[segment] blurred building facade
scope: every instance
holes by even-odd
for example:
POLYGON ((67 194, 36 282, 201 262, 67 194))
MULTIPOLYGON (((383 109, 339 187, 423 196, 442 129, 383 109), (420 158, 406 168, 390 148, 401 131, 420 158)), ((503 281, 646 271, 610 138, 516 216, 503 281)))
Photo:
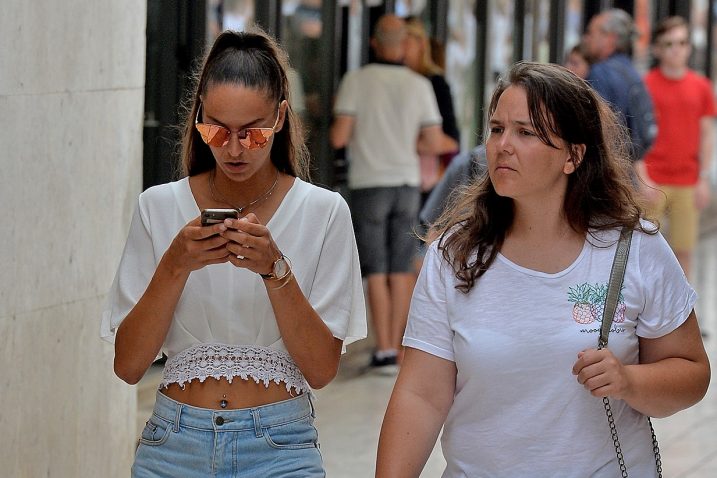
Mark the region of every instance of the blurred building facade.
POLYGON ((112 347, 98 339, 98 320, 104 299, 119 259, 142 178, 142 110, 144 101, 146 0, 76 0, 59 2, 51 0, 3 0, 0 18, 0 171, 0 199, 4 212, 0 225, 2 244, 0 253, 0 477, 127 477, 135 447, 136 390, 117 379, 112 372, 112 347))
POLYGON ((374 24, 380 15, 389 12, 420 17, 441 48, 446 78, 452 90, 457 121, 461 131, 462 149, 472 148, 482 140, 485 108, 497 79, 513 62, 521 60, 562 63, 566 52, 578 42, 590 17, 606 8, 622 8, 634 16, 640 34, 635 44, 634 60, 643 73, 650 64, 649 38, 653 24, 664 16, 679 14, 689 19, 692 31, 693 50, 692 67, 709 77, 715 78, 717 0, 288 0, 197 0, 190 2, 151 0, 148 5, 147 52, 147 93, 145 107, 144 187, 176 178, 176 127, 183 119, 175 107, 185 95, 188 77, 205 49, 223 29, 242 30, 256 24, 275 35, 287 51, 293 68, 292 106, 303 115, 313 162, 313 182, 341 191, 344 185, 348 159, 342 151, 335 152, 329 147, 328 134, 335 92, 342 75, 372 60, 368 41, 374 24))

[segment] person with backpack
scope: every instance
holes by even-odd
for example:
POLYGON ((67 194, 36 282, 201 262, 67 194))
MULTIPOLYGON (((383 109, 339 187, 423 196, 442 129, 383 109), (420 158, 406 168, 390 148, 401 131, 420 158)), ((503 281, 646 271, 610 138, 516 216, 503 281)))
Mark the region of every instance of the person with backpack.
POLYGON ((657 133, 652 101, 643 81, 633 65, 629 56, 632 48, 632 42, 637 33, 631 16, 621 9, 610 9, 596 15, 590 20, 583 39, 585 52, 592 64, 587 79, 588 83, 611 105, 621 121, 629 130, 631 143, 630 156, 638 173, 644 165, 640 162, 651 146, 657 133))

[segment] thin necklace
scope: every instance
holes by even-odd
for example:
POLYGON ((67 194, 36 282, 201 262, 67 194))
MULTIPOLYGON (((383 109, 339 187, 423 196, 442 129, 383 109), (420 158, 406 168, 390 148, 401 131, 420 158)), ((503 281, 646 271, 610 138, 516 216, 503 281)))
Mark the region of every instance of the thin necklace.
POLYGON ((246 209, 268 198, 273 192, 278 183, 279 171, 277 170, 275 181, 268 190, 259 197, 244 206, 239 207, 233 204, 216 190, 214 182, 214 177, 217 170, 213 170, 209 178, 209 187, 211 196, 214 201, 226 204, 231 206, 241 214, 246 209))

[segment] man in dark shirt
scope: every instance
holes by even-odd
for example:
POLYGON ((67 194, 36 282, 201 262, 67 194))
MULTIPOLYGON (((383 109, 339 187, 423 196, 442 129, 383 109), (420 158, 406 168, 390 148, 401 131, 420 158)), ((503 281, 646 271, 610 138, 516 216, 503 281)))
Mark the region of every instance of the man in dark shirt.
POLYGON ((633 66, 629 55, 632 48, 632 42, 636 33, 632 19, 625 11, 618 9, 611 9, 600 13, 590 20, 583 39, 585 51, 592 63, 587 80, 591 85, 613 108, 629 131, 632 142, 631 155, 638 173, 643 166, 641 161, 645 153, 650 147, 657 133, 652 102, 640 75, 633 66))

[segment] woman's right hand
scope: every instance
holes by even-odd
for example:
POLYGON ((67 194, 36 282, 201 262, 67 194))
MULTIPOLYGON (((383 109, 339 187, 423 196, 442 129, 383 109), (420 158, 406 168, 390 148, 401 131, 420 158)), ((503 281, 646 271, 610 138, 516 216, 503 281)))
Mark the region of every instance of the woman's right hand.
POLYGON ((197 217, 185 225, 177 234, 163 256, 147 288, 140 299, 119 326, 115 340, 115 354, 114 367, 116 375, 129 384, 135 384, 141 379, 160 351, 172 322, 174 311, 181 296, 190 273, 207 265, 227 262, 230 254, 226 247, 228 241, 219 234, 227 229, 223 223, 201 227, 201 219, 197 217))
POLYGON ((189 272, 200 269, 208 265, 227 262, 231 253, 225 246, 229 241, 220 235, 228 228, 222 223, 206 226, 201 226, 201 219, 197 217, 185 225, 175 237, 162 259, 165 263, 174 273, 189 272))

